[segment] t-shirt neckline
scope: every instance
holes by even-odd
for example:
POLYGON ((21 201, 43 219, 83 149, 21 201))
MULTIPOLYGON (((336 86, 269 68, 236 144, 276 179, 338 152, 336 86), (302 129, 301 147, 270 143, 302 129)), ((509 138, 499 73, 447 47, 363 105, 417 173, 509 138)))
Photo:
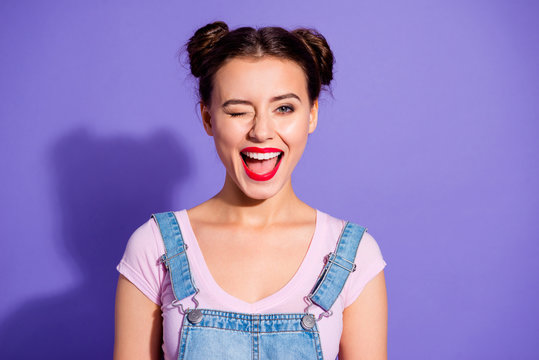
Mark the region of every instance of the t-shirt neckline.
POLYGON ((275 306, 284 301, 293 293, 292 289, 296 288, 298 284, 302 284, 307 275, 306 272, 309 268, 308 264, 312 261, 320 242, 319 236, 322 212, 316 209, 315 229, 306 253, 297 271, 285 285, 275 292, 253 303, 249 303, 230 294, 226 291, 216 282, 209 269, 204 258, 193 229, 186 208, 177 212, 180 228, 187 245, 188 245, 188 257, 193 267, 191 271, 195 270, 197 274, 193 275, 195 283, 198 281, 204 282, 205 288, 217 295, 227 307, 244 312, 247 308, 251 313, 261 312, 265 309, 275 306), (194 256, 189 256, 190 252, 194 256))

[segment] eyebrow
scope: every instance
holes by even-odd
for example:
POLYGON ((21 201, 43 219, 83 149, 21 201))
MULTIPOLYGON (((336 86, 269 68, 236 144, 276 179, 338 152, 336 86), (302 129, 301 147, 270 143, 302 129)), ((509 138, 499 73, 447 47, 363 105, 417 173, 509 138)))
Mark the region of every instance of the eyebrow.
MULTIPOLYGON (((273 102, 288 98, 295 98, 299 101, 301 102, 301 99, 296 94, 292 93, 288 93, 286 94, 285 94, 273 97, 270 100, 270 102, 273 102)), ((252 102, 246 100, 236 99, 232 99, 225 101, 222 105, 222 107, 226 107, 229 105, 235 104, 239 104, 252 105, 252 102)))

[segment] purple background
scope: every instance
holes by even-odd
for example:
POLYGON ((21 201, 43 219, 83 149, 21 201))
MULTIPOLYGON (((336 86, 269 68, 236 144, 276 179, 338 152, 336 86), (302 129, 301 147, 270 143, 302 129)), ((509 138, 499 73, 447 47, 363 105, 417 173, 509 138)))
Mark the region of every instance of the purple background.
POLYGON ((178 49, 202 24, 224 19, 230 27, 278 25, 290 28, 310 25, 326 36, 336 56, 333 98, 326 92, 321 99, 319 124, 293 177, 296 193, 309 204, 331 214, 366 225, 379 244, 385 257, 389 302, 389 356, 396 359, 530 359, 538 357, 539 319, 538 296, 539 134, 539 3, 532 1, 413 1, 340 2, 238 1, 155 2, 1 1, 0 5, 0 143, 1 149, 0 358, 107 359, 112 355, 114 295, 117 276, 115 268, 130 234, 154 212, 189 208, 215 194, 222 186, 224 171, 197 114, 195 83, 176 57, 178 49))

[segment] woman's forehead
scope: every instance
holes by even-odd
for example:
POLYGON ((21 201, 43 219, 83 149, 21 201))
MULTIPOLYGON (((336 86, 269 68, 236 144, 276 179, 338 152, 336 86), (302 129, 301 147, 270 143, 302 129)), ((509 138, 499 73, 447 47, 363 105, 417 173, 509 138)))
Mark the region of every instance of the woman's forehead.
POLYGON ((248 57, 234 58, 227 61, 217 72, 214 77, 213 92, 212 96, 218 101, 223 102, 230 98, 240 98, 269 99, 279 95, 290 93, 294 93, 298 95, 302 101, 307 99, 308 94, 307 89, 307 81, 306 76, 302 68, 295 61, 273 57, 265 56, 260 58, 248 57))

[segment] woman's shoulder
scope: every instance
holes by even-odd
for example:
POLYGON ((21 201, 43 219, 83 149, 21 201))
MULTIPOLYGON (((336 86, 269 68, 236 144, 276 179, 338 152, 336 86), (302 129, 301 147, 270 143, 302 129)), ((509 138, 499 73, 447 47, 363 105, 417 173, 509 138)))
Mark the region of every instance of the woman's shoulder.
POLYGON ((316 231, 324 235, 321 237, 328 246, 335 245, 335 240, 339 237, 346 222, 346 221, 337 217, 331 215, 317 208, 317 220, 316 224, 317 228, 316 231))
POLYGON ((337 240, 348 222, 361 226, 365 229, 360 238, 354 262, 356 265, 356 271, 352 272, 341 294, 343 302, 343 307, 346 307, 353 303, 368 282, 374 278, 387 265, 382 254, 380 246, 374 236, 368 231, 368 227, 364 224, 360 224, 346 220, 321 212, 322 218, 322 222, 327 228, 327 233, 331 235, 334 247, 337 240))
POLYGON ((355 225, 359 225, 365 229, 360 239, 356 255, 356 260, 358 264, 358 268, 362 264, 368 265, 375 262, 379 265, 382 263, 383 259, 380 247, 378 242, 370 232, 365 224, 361 224, 340 218, 318 210, 318 211, 321 216, 321 222, 322 232, 325 233, 324 239, 325 238, 329 245, 335 246, 345 226, 349 222, 355 225))
POLYGON ((160 304, 160 297, 161 287, 164 277, 164 270, 160 259, 164 252, 164 245, 161 239, 158 225, 153 217, 151 216, 136 228, 131 234, 125 247, 125 250, 120 261, 117 266, 117 270, 136 286, 151 300, 156 304, 160 304))
POLYGON ((137 227, 132 233, 129 238, 125 249, 134 254, 142 252, 147 253, 153 253, 157 254, 161 253, 162 246, 159 246, 161 242, 160 239, 160 232, 158 224, 153 216, 149 216, 149 218, 137 227))

